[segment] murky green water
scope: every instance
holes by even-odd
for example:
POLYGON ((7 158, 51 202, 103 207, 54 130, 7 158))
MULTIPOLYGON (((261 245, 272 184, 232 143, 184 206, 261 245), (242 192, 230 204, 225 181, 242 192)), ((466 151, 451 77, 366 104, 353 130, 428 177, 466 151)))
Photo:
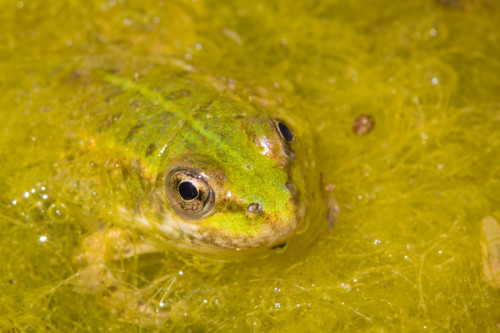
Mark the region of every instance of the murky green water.
POLYGON ((0 6, 0 276, 0 329, 7 331, 188 331, 280 332, 285 331, 496 331, 500 324, 500 293, 485 281, 481 257, 480 220, 488 216, 500 219, 500 6, 496 0, 402 1, 150 1, 25 1, 3 2, 0 6), (133 292, 125 300, 78 292, 71 282, 78 270, 73 260, 83 238, 95 228, 101 197, 92 198, 84 180, 95 177, 84 165, 82 136, 90 137, 97 120, 90 117, 86 107, 102 88, 86 85, 77 74, 83 68, 112 66, 139 72, 166 63, 186 64, 223 82, 243 98, 251 97, 271 108, 280 108, 306 119, 314 127, 318 145, 316 156, 325 184, 334 185, 333 193, 340 208, 335 229, 322 232, 318 240, 296 251, 280 251, 266 259, 224 263, 175 251, 117 262, 115 269, 124 272, 125 283, 133 292), (371 114, 376 126, 367 135, 354 135, 352 125, 359 114, 371 114), (139 311, 138 301, 155 306, 155 315, 139 311))

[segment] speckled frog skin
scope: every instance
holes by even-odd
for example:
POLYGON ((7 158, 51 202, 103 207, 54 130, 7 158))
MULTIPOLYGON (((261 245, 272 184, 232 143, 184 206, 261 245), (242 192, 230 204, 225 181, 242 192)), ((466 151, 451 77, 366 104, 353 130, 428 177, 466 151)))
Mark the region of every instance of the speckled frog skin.
POLYGON ((168 76, 131 75, 98 71, 79 80, 85 83, 79 86, 83 94, 84 105, 97 128, 82 133, 94 133, 80 142, 84 150, 85 159, 94 171, 87 181, 88 187, 98 189, 103 210, 98 221, 89 221, 94 227, 83 240, 75 259, 78 271, 75 282, 80 291, 94 293, 114 289, 113 296, 109 298, 110 307, 119 307, 123 298, 131 294, 126 288, 117 288, 119 277, 108 268, 112 261, 154 252, 166 252, 179 248, 217 258, 236 257, 282 247, 296 234, 307 234, 312 220, 325 227, 325 205, 310 207, 311 202, 324 202, 319 196, 320 181, 313 158, 313 143, 308 127, 278 108, 271 112, 252 100, 243 100, 226 89, 218 80, 192 72, 181 71, 168 76), (90 85, 91 80, 101 85, 90 85))
POLYGON ((141 104, 139 109, 124 111, 107 123, 100 133, 98 139, 103 147, 113 150, 135 165, 134 171, 141 180, 137 191, 126 191, 126 195, 137 195, 135 208, 119 205, 118 209, 126 215, 133 215, 136 224, 142 228, 154 230, 168 238, 174 239, 180 246, 202 250, 239 250, 273 246, 284 242, 293 234, 304 217, 306 207, 300 195, 304 188, 304 180, 294 167, 296 157, 295 148, 301 140, 284 120, 269 115, 253 106, 206 87, 196 86, 188 77, 171 79, 159 92, 145 80, 135 80, 117 75, 105 74, 104 79, 116 93, 113 99, 114 108, 120 109, 120 105, 138 97, 141 104))
POLYGON ((88 186, 98 188, 104 208, 97 229, 84 239, 76 259, 81 271, 77 274, 79 288, 86 292, 93 292, 107 288, 115 283, 116 278, 107 268, 110 261, 153 252, 166 252, 178 247, 195 253, 204 253, 218 259, 229 256, 235 257, 284 246, 296 234, 304 234, 313 220, 324 226, 324 205, 319 206, 311 213, 310 202, 324 202, 319 196, 320 181, 313 158, 313 142, 307 125, 293 118, 284 110, 276 107, 272 112, 253 100, 242 100, 217 80, 194 72, 180 71, 168 76, 133 75, 98 71, 82 81, 100 81, 99 91, 84 88, 84 105, 96 125, 95 129, 83 133, 97 133, 81 142, 87 152, 87 159, 95 171, 88 186))

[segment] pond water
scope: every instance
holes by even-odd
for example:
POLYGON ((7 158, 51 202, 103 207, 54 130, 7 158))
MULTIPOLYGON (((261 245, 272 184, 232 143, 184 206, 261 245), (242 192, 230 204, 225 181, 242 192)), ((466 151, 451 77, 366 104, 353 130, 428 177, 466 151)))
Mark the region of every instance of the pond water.
MULTIPOLYGON (((494 331, 500 328, 500 295, 498 278, 486 273, 482 248, 488 247, 480 224, 485 217, 493 231, 500 215, 500 2, 491 0, 353 1, 322 0, 234 1, 42 1, 20 0, 0 3, 0 276, 0 329, 7 332, 82 331, 237 331, 246 332, 379 331, 494 331), (211 76, 241 98, 256 100, 266 108, 284 110, 308 122, 315 135, 315 160, 325 187, 338 205, 335 225, 325 228, 325 221, 310 220, 310 230, 320 230, 313 240, 275 250, 266 257, 228 261, 172 250, 113 262, 130 293, 113 295, 80 291, 73 283, 79 269, 75 261, 83 239, 97 228, 106 195, 95 195, 84 179, 97 179, 86 163, 90 161, 86 145, 98 122, 87 109, 103 89, 85 81, 85 69, 114 67, 160 74, 178 65, 211 76), (358 134, 352 129, 357 117, 365 114, 375 123, 371 130, 358 134)), ((92 155, 101 165, 114 160, 101 155, 92 155)), ((498 253, 491 259, 493 272, 498 272, 498 253)), ((325 197, 308 199, 323 204, 325 197)))

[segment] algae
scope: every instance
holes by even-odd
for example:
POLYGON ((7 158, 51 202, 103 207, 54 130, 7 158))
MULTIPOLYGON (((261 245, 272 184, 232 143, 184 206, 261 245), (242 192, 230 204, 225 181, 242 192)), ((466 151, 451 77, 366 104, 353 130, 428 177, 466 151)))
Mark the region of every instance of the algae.
POLYGON ((495 1, 337 1, 333 0, 279 1, 119 1, 18 1, 0 3, 0 165, 0 328, 4 331, 238 331, 247 332, 316 331, 496 331, 500 324, 499 290, 491 287, 483 273, 480 221, 489 216, 499 219, 500 161, 500 5, 495 1), (78 133, 86 133, 94 122, 84 111, 85 100, 74 91, 75 82, 83 85, 78 69, 100 62, 133 69, 159 62, 170 58, 225 81, 239 95, 253 98, 269 106, 282 108, 308 120, 315 129, 318 145, 316 161, 339 206, 338 222, 312 245, 290 256, 284 248, 268 259, 249 262, 221 263, 174 252, 118 263, 116 268, 126 273, 126 283, 168 317, 158 321, 127 306, 138 300, 111 300, 77 292, 70 283, 76 272, 73 258, 83 237, 92 229, 95 210, 102 201, 87 191, 85 182, 75 183, 71 171, 81 180, 90 172, 79 164, 74 149, 80 145, 78 133), (369 134, 357 136, 351 126, 360 114, 369 114, 377 124, 369 134))

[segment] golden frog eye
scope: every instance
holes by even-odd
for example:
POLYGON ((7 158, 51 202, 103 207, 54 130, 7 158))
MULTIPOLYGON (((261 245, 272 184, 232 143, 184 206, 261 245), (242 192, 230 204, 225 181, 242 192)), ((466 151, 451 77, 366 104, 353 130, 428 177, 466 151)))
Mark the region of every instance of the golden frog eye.
POLYGON ((187 218, 194 219, 198 219, 208 215, 214 206, 215 198, 214 192, 203 177, 201 172, 190 170, 175 170, 170 172, 167 178, 168 182, 166 185, 166 192, 168 200, 177 213, 187 218))

